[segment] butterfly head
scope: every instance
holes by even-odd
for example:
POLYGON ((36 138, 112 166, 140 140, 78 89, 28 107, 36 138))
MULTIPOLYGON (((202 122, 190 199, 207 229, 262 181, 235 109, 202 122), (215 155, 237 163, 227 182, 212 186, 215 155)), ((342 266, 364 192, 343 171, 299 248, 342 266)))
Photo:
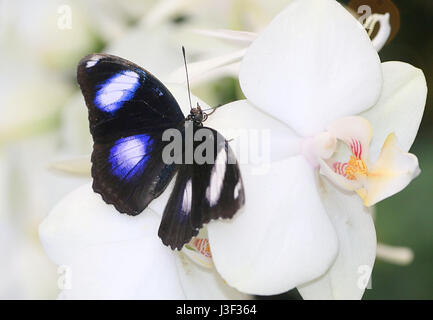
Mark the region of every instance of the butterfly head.
POLYGON ((198 103, 196 108, 192 108, 189 115, 188 114, 187 120, 193 121, 196 125, 201 126, 202 126, 202 122, 206 121, 208 117, 208 115, 204 112, 203 111, 198 103))

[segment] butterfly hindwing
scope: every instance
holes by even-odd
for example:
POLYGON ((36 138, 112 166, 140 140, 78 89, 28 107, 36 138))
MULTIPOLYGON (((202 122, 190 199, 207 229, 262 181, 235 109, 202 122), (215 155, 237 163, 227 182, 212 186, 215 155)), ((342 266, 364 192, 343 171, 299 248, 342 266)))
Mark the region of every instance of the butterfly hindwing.
POLYGON ((168 184, 175 173, 177 168, 175 164, 169 165, 165 164, 161 158, 161 150, 164 146, 159 134, 139 134, 118 139, 113 143, 95 143, 92 155, 92 167, 93 187, 94 191, 101 194, 105 202, 114 205, 119 212, 135 215, 140 213, 152 200, 159 196, 168 184))
POLYGON ((192 179, 193 169, 193 165, 182 165, 177 173, 175 184, 168 201, 165 207, 158 233, 164 244, 174 249, 176 248, 180 250, 184 244, 190 241, 193 236, 197 235, 198 230, 192 226, 191 218, 193 199, 193 183, 192 179))
MULTIPOLYGON (((244 189, 238 164, 228 143, 223 136, 213 129, 204 127, 205 128, 195 128, 195 130, 208 130, 206 138, 212 140, 213 148, 211 163, 197 163, 196 157, 193 164, 181 166, 177 174, 175 185, 164 211, 160 227, 158 233, 164 244, 180 250, 184 244, 190 241, 198 232, 203 225, 213 219, 224 218, 231 218, 244 205, 245 199, 244 189)), ((194 152, 196 152, 200 142, 194 142, 194 152)))
POLYGON ((114 56, 103 54, 94 54, 84 57, 79 63, 77 71, 77 78, 88 108, 89 115, 90 129, 94 142, 92 157, 92 166, 93 188, 95 192, 100 193, 106 202, 114 205, 118 211, 133 215, 140 213, 154 198, 158 197, 168 184, 176 171, 176 165, 166 165, 162 160, 161 151, 165 145, 161 138, 162 132, 166 129, 175 127, 184 121, 184 115, 175 99, 164 85, 149 72, 127 60, 114 56))

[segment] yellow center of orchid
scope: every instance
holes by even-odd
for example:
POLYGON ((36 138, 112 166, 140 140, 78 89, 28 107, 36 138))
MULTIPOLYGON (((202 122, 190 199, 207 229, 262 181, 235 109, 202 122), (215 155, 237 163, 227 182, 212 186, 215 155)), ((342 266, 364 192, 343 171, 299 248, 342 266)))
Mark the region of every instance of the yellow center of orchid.
POLYGON ((344 175, 347 179, 352 180, 356 180, 357 175, 361 174, 363 175, 367 175, 368 171, 367 167, 364 161, 354 156, 351 156, 345 168, 344 175))

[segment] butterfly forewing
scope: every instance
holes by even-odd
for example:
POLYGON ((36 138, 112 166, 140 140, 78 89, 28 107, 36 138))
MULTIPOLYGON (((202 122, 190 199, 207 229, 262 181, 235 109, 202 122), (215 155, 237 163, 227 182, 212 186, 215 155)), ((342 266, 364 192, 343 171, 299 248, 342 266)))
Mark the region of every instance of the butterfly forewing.
POLYGON ((177 168, 173 165, 167 165, 162 161, 161 152, 164 146, 161 137, 163 131, 168 128, 176 127, 184 121, 184 116, 174 98, 165 86, 149 72, 127 60, 114 56, 103 54, 94 54, 85 57, 80 61, 77 71, 77 79, 85 99, 89 114, 90 129, 94 142, 94 149, 92 155, 92 175, 94 179, 93 185, 94 191, 100 193, 106 202, 114 205, 121 212, 134 215, 139 213, 155 198, 163 191, 174 174, 177 168))
POLYGON ((160 132, 167 128, 175 127, 185 118, 176 100, 165 86, 149 72, 127 60, 106 54, 94 54, 85 57, 80 61, 77 71, 77 79, 86 101, 89 111, 90 130, 95 142, 110 142, 116 138, 128 136, 137 133, 160 132))

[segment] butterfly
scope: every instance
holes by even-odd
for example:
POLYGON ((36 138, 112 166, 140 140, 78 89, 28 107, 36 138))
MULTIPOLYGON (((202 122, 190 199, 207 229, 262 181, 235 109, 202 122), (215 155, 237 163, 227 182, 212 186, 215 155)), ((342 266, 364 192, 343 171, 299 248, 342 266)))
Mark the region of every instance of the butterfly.
POLYGON ((82 58, 77 67, 77 79, 88 109, 90 132, 93 138, 92 166, 93 190, 101 195, 105 203, 113 205, 119 212, 134 216, 139 214, 148 206, 150 202, 161 195, 175 176, 174 186, 163 212, 158 234, 164 244, 178 250, 198 234, 201 227, 212 219, 231 218, 245 204, 245 193, 238 164, 227 140, 217 130, 202 126, 208 115, 198 106, 192 109, 186 118, 173 95, 159 80, 148 71, 129 61, 116 56, 105 54, 92 54, 82 58), (180 133, 182 148, 167 153, 180 161, 165 161, 163 154, 174 140, 164 141, 164 132, 175 129, 180 133), (200 162, 193 157, 193 162, 185 161, 188 157, 186 145, 190 146, 191 152, 199 151, 202 140, 206 140, 211 149, 201 150, 210 161, 200 162), (201 141, 190 141, 187 133, 192 130, 193 136, 202 129, 206 130, 201 141))

